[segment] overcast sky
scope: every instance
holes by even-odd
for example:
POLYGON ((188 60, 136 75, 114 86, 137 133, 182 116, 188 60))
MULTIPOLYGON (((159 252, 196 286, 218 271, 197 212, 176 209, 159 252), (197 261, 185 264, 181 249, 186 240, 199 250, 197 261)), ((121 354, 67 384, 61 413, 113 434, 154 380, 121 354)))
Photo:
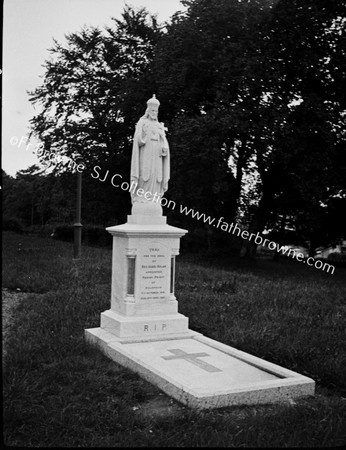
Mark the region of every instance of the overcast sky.
MULTIPOLYGON (((89 25, 101 27, 112 24, 111 17, 120 18, 125 4, 124 0, 4 0, 3 60, 3 101, 2 150, 2 167, 6 173, 13 175, 18 171, 38 162, 36 156, 22 144, 20 148, 12 142, 28 134, 29 128, 29 121, 36 112, 29 101, 27 91, 33 90, 43 82, 41 76, 45 73, 42 65, 49 56, 48 49, 52 47, 54 37, 61 43, 65 42, 64 34, 79 31, 83 25, 89 25)), ((126 3, 135 7, 145 6, 150 13, 157 13, 159 21, 163 22, 169 19, 175 11, 184 9, 179 0, 128 0, 126 3)))

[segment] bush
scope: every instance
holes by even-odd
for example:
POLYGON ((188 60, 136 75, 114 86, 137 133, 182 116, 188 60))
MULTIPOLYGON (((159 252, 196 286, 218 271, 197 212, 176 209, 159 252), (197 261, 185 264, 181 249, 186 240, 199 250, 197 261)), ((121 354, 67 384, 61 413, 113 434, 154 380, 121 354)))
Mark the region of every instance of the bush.
POLYGON ((243 241, 241 238, 230 233, 223 231, 213 231, 212 240, 212 248, 214 248, 217 255, 224 254, 230 256, 239 256, 243 241))
POLYGON ((52 236, 56 239, 71 242, 73 242, 74 230, 72 225, 59 225, 55 227, 52 236))
POLYGON ((24 228, 27 233, 39 236, 43 236, 47 237, 51 236, 55 229, 55 226, 51 224, 47 224, 43 225, 34 225, 24 228))
POLYGON ((181 241, 181 250, 193 253, 207 253, 211 256, 214 254, 218 255, 220 254, 238 256, 241 248, 242 242, 241 238, 239 238, 223 231, 215 231, 211 229, 199 227, 191 230, 185 235, 181 241))
POLYGON ((336 252, 333 252, 329 254, 327 258, 328 261, 339 262, 346 262, 346 254, 344 254, 336 252))
MULTIPOLYGON (((106 231, 104 226, 96 225, 83 225, 82 230, 82 242, 88 245, 106 246, 111 245, 112 241, 111 235, 106 231)), ((74 236, 74 225, 59 225, 54 228, 53 234, 53 238, 69 242, 73 242, 74 236)))
POLYGON ((185 235, 181 241, 180 245, 181 247, 181 251, 185 251, 193 253, 203 252, 209 249, 210 243, 210 236, 205 228, 196 228, 188 231, 188 234, 185 235))
POLYGON ((112 236, 106 231, 104 226, 87 225, 82 227, 82 239, 86 244, 93 245, 104 246, 111 245, 112 241, 112 236))
POLYGON ((23 233, 24 229, 24 224, 19 218, 15 217, 4 216, 3 219, 3 230, 6 231, 13 231, 19 233, 23 233))

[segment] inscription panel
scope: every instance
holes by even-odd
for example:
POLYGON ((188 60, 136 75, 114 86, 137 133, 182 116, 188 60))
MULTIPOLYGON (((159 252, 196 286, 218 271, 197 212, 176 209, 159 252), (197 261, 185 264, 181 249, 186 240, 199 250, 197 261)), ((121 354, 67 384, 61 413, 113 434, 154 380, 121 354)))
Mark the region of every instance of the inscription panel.
POLYGON ((167 299, 169 287, 170 258, 166 247, 156 242, 155 243, 151 243, 142 251, 140 265, 140 288, 139 295, 140 301, 148 302, 152 301, 157 302, 161 302, 167 299))

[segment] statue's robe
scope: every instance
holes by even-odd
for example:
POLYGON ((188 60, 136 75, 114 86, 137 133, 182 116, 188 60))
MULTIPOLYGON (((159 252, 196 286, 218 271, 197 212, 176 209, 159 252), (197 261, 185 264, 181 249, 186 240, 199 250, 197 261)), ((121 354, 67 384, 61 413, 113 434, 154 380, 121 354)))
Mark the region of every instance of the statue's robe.
POLYGON ((155 120, 151 120, 147 118, 141 118, 137 124, 134 136, 133 143, 131 166, 131 181, 139 184, 133 193, 131 191, 132 202, 146 202, 156 194, 156 198, 161 197, 167 189, 170 176, 170 161, 169 146, 166 138, 163 124, 155 120), (137 196, 137 190, 142 188, 147 195, 147 199, 144 198, 144 194, 137 196))

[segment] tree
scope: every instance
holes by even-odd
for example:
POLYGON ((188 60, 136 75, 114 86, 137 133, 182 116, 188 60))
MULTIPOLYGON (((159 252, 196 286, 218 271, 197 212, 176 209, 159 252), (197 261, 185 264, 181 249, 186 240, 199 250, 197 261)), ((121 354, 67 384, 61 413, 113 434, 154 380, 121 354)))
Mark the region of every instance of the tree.
MULTIPOLYGON (((337 2, 311 1, 303 2, 280 0, 273 9, 259 34, 258 46, 259 60, 259 77, 262 90, 262 101, 258 106, 259 115, 257 141, 262 143, 256 149, 257 166, 261 179, 261 198, 250 223, 250 232, 261 232, 267 224, 275 222, 273 216, 279 214, 298 218, 311 230, 309 242, 311 254, 317 245, 318 211, 322 211, 322 205, 336 195, 345 195, 345 158, 342 152, 344 113, 345 109, 344 92, 341 93, 341 80, 346 78, 340 67, 345 67, 345 58, 344 45, 341 31, 346 22, 339 16, 342 10, 337 2)), ((244 242, 245 251, 251 255, 255 246, 244 242)), ((301 229, 302 223, 295 222, 295 226, 301 229)), ((276 227, 281 220, 278 216, 276 227)))
POLYGON ((3 173, 4 189, 4 215, 11 217, 15 217, 21 220, 28 226, 32 226, 39 223, 43 224, 49 213, 49 192, 45 187, 45 179, 42 175, 42 170, 36 165, 32 165, 27 169, 17 172, 16 178, 9 177, 7 174, 3 173))
MULTIPOLYGON (((129 200, 125 201, 125 192, 115 191, 109 182, 101 184, 90 177, 95 165, 99 165, 105 173, 108 170, 121 175, 128 180, 131 154, 131 140, 135 124, 138 119, 136 108, 143 107, 144 99, 134 107, 134 100, 144 96, 139 79, 152 57, 154 47, 160 33, 155 17, 149 15, 145 9, 134 10, 130 7, 125 7, 121 20, 114 19, 114 27, 107 27, 104 32, 96 28, 83 28, 80 32, 67 35, 65 46, 55 41, 51 53, 53 58, 45 63, 46 71, 43 84, 30 94, 30 100, 40 107, 40 112, 31 120, 33 132, 44 145, 45 149, 40 160, 47 161, 51 153, 74 159, 78 153, 82 155, 87 174, 83 191, 85 196, 88 186, 99 198, 97 209, 101 209, 102 204, 109 204, 108 210, 119 211, 125 202, 128 208, 129 200)), ((55 173, 69 170, 69 166, 64 163, 62 157, 54 169, 55 173)))
POLYGON ((173 130, 170 143, 173 149, 172 154, 173 190, 177 199, 182 196, 178 194, 184 191, 184 201, 203 211, 214 214, 219 213, 229 220, 233 221, 237 213, 243 181, 255 148, 255 143, 252 130, 254 123, 254 106, 261 93, 250 92, 248 82, 244 74, 249 71, 253 74, 254 63, 253 59, 257 57, 253 50, 256 29, 273 2, 264 1, 239 2, 235 0, 199 0, 182 2, 187 8, 186 13, 175 15, 165 34, 159 42, 155 58, 149 68, 155 82, 169 128, 173 130), (235 170, 231 167, 230 160, 234 162, 235 170), (184 189, 187 177, 190 183, 184 189))
POLYGON ((50 151, 70 157, 74 156, 77 152, 83 156, 86 166, 91 166, 101 160, 104 163, 116 163, 128 146, 129 131, 125 126, 124 106, 129 95, 128 91, 138 78, 148 63, 158 31, 155 18, 151 16, 143 9, 136 12, 131 7, 126 7, 123 13, 123 21, 115 20, 115 28, 107 27, 105 33, 96 28, 83 28, 80 33, 72 33, 66 36, 67 46, 63 46, 55 41, 54 47, 50 50, 55 59, 45 62, 46 72, 43 85, 30 94, 31 101, 42 106, 42 111, 32 119, 34 133, 46 144, 50 151))

